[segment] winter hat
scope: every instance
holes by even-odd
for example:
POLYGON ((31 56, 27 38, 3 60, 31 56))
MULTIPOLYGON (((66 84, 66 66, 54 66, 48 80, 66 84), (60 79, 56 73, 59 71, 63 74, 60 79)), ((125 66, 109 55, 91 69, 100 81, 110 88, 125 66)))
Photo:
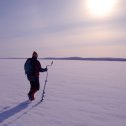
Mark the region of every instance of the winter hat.
POLYGON ((38 56, 37 52, 34 51, 32 55, 32 57, 38 57, 38 56))

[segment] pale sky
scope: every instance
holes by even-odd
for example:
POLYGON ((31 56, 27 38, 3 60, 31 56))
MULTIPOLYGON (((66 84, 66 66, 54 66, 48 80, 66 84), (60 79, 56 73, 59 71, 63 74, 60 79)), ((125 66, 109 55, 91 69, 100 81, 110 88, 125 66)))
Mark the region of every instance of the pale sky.
POLYGON ((34 50, 38 52, 39 57, 68 57, 72 56, 87 57, 121 57, 126 58, 126 0, 115 0, 116 2, 111 8, 108 12, 102 13, 98 13, 103 11, 104 6, 102 4, 100 10, 95 10, 99 8, 99 3, 93 2, 88 5, 87 2, 89 0, 0 0, 0 57, 31 57, 31 55, 34 50), (92 13, 92 8, 94 9, 92 13))

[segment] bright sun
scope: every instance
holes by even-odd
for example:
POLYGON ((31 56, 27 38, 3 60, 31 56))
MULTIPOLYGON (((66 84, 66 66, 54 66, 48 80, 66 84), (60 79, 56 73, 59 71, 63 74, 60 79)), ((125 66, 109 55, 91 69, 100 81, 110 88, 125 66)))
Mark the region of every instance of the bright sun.
POLYGON ((87 9, 92 16, 97 17, 103 17, 108 16, 112 13, 115 8, 115 4, 116 5, 118 0, 86 0, 86 5, 87 9))

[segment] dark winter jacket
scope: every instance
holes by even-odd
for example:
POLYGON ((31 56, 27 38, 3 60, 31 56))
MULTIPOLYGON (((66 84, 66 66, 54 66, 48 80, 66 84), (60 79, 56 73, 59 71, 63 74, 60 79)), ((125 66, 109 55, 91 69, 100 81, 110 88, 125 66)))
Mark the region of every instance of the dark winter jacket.
POLYGON ((29 59, 32 60, 33 66, 33 70, 31 75, 29 76, 39 77, 39 72, 43 72, 47 71, 47 68, 42 68, 40 63, 37 59, 36 57, 33 57, 29 59))

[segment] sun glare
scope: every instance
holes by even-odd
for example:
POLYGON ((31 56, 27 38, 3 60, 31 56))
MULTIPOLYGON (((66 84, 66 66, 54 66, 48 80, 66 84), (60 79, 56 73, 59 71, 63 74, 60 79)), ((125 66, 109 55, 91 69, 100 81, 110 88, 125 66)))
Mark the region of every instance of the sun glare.
POLYGON ((102 17, 109 16, 114 10, 115 9, 115 5, 116 5, 118 0, 86 0, 86 6, 88 11, 92 16, 97 17, 102 17))

